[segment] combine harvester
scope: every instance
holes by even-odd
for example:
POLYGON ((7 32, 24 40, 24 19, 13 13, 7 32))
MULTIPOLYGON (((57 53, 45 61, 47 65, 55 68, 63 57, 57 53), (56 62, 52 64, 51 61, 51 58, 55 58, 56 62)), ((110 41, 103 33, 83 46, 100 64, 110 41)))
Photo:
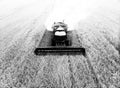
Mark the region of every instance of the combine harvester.
POLYGON ((41 40, 41 41, 37 47, 34 52, 37 55, 77 55, 81 54, 85 56, 86 55, 85 48, 84 49, 81 45, 80 47, 80 42, 78 41, 77 34, 73 31, 68 31, 68 27, 67 24, 66 24, 63 22, 56 22, 58 23, 54 23, 52 27, 53 31, 50 31, 46 30, 41 40))

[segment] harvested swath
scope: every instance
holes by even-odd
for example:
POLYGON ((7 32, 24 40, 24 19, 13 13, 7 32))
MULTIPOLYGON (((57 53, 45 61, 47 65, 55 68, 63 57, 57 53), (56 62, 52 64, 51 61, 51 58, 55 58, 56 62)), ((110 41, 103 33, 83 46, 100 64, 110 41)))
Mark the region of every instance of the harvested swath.
MULTIPOLYGON (((119 52, 117 48, 116 49, 119 40, 118 39, 118 34, 117 36, 116 31, 119 31, 119 25, 117 23, 113 23, 112 25, 112 21, 111 21, 107 18, 108 19, 104 19, 105 17, 100 15, 100 17, 101 19, 97 20, 99 17, 99 16, 97 17, 92 16, 91 19, 87 20, 87 21, 82 23, 82 21, 78 27, 78 29, 79 29, 77 33, 79 34, 80 39, 82 39, 84 43, 82 44, 85 46, 86 46, 88 53, 88 57, 95 72, 98 77, 99 80, 102 84, 103 85, 109 88, 109 87, 113 87, 113 84, 115 88, 119 87, 119 80, 120 80, 118 75, 120 72, 120 63, 119 52), (97 22, 98 20, 98 24, 97 22), (85 28, 85 32, 84 30, 85 28), (114 81, 113 79, 114 77, 114 81), (90 26, 87 26, 88 25, 90 26), (79 31, 80 30, 82 31, 79 31)), ((114 21, 114 18, 113 19, 114 21)))

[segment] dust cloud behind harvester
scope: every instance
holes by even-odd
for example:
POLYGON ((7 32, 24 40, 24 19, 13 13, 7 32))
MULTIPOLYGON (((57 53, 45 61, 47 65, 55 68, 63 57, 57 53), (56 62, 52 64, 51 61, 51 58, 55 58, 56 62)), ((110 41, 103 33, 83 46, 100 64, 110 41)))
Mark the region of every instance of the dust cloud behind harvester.
POLYGON ((53 10, 53 12, 52 10, 50 15, 49 15, 45 24, 47 29, 49 30, 53 30, 51 29, 51 25, 55 22, 61 21, 65 20, 63 21, 68 24, 69 29, 67 30, 73 30, 75 25, 80 21, 87 19, 88 17, 92 15, 92 13, 98 10, 102 7, 102 8, 106 7, 104 8, 109 7, 113 7, 114 3, 116 4, 118 2, 115 0, 116 1, 112 0, 98 0, 100 1, 96 0, 56 0, 55 3, 53 10))

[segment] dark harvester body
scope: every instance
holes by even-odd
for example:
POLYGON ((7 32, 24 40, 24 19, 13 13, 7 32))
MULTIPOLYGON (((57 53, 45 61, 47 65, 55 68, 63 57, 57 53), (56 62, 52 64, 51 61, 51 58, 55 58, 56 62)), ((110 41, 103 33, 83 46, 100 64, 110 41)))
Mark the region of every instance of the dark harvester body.
POLYGON ((81 54, 85 56, 86 55, 85 48, 82 47, 79 42, 74 31, 68 31, 68 27, 67 24, 66 24, 63 22, 56 22, 58 23, 54 23, 52 27, 53 31, 48 31, 46 30, 39 45, 35 49, 34 53, 37 55, 50 55, 48 54, 53 55, 65 55, 63 54, 70 55, 77 55, 75 54, 79 55, 81 54))

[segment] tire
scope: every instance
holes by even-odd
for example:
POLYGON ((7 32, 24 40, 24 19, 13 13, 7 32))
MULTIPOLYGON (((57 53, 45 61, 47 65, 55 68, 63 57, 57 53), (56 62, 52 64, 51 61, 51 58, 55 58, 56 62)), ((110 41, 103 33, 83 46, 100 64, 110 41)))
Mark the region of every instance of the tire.
POLYGON ((66 44, 65 42, 66 46, 71 46, 72 44, 73 43, 69 40, 66 40, 66 44))
POLYGON ((65 43, 66 46, 69 46, 69 40, 66 40, 65 43))
POLYGON ((53 38, 52 43, 51 45, 53 46, 56 46, 56 43, 53 38))
POLYGON ((72 43, 69 39, 69 47, 70 45, 71 47, 72 43))

